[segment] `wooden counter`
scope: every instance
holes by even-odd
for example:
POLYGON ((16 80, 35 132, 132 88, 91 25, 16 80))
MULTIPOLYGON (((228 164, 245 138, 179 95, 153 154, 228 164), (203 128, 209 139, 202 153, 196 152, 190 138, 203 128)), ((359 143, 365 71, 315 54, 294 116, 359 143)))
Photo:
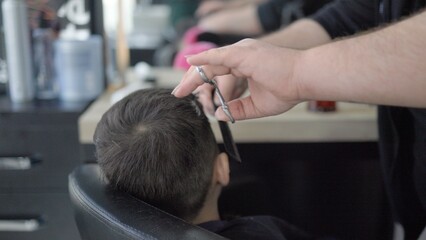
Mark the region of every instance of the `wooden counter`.
MULTIPOLYGON (((240 143, 244 142, 248 143, 271 142, 350 142, 377 141, 376 107, 362 104, 342 103, 339 102, 337 106, 338 110, 332 113, 323 113, 307 112, 306 102, 299 105, 287 112, 278 116, 250 120, 240 121, 230 125, 235 141, 240 143)), ((97 124, 104 112, 111 106, 111 93, 104 93, 79 117, 79 134, 80 142, 84 144, 90 144, 97 124)), ((179 82, 183 73, 165 68, 156 68, 153 73, 157 76, 158 86, 172 88, 179 82)), ((222 141, 220 131, 215 119, 211 118, 213 131, 217 137, 218 141, 222 141)))

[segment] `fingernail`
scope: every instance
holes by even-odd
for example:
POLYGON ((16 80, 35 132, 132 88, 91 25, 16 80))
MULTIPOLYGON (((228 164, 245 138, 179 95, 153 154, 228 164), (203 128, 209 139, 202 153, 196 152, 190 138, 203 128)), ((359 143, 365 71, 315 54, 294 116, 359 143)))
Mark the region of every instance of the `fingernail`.
POLYGON ((184 56, 186 59, 194 55, 191 55, 193 54, 189 55, 184 55, 184 56))
POLYGON ((171 93, 173 96, 178 89, 179 89, 180 85, 177 85, 171 93))

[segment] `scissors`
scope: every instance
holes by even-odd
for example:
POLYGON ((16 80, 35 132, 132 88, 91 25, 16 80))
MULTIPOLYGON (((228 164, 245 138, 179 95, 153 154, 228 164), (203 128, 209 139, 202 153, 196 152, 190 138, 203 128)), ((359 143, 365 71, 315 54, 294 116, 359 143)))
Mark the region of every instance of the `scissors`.
POLYGON ((217 85, 217 82, 213 79, 209 79, 206 75, 202 68, 200 66, 196 66, 196 69, 200 76, 202 80, 206 83, 210 84, 214 87, 216 95, 218 96, 221 106, 224 112, 227 116, 231 122, 231 123, 235 123, 235 120, 229 110, 228 104, 226 102, 217 85))
MULTIPOLYGON (((235 142, 234 140, 227 122, 223 121, 218 121, 224 144, 225 149, 228 154, 230 158, 240 163, 242 162, 240 155, 235 142)), ((236 122, 235 121, 230 112, 228 106, 218 88, 217 85, 216 81, 214 79, 210 80, 208 79, 203 70, 201 67, 196 67, 196 68, 204 82, 208 83, 214 86, 215 90, 216 93, 219 98, 222 107, 224 112, 229 118, 232 123, 236 122)), ((217 107, 216 104, 214 104, 216 110, 217 107)), ((212 98, 213 104, 214 102, 212 98)))

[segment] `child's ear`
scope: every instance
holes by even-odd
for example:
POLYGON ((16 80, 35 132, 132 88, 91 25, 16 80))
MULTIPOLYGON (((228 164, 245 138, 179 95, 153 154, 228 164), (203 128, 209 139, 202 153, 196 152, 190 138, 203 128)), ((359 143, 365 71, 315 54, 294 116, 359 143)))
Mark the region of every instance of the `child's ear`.
POLYGON ((217 157, 215 161, 214 169, 214 173, 216 182, 223 186, 227 186, 229 184, 230 176, 229 161, 228 156, 226 153, 222 152, 217 157))

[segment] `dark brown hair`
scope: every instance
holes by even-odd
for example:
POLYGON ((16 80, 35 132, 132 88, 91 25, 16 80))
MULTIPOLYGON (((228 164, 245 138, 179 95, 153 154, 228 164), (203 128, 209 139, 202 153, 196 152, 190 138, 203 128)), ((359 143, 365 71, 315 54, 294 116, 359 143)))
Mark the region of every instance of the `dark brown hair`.
POLYGON ((170 94, 170 90, 158 89, 149 89, 135 92, 113 105, 102 117, 97 126, 94 137, 97 158, 101 168, 111 185, 172 214, 189 221, 198 214, 206 197, 211 182, 214 160, 218 153, 218 147, 208 120, 204 114, 201 106, 192 95, 184 98, 179 99, 170 94))

